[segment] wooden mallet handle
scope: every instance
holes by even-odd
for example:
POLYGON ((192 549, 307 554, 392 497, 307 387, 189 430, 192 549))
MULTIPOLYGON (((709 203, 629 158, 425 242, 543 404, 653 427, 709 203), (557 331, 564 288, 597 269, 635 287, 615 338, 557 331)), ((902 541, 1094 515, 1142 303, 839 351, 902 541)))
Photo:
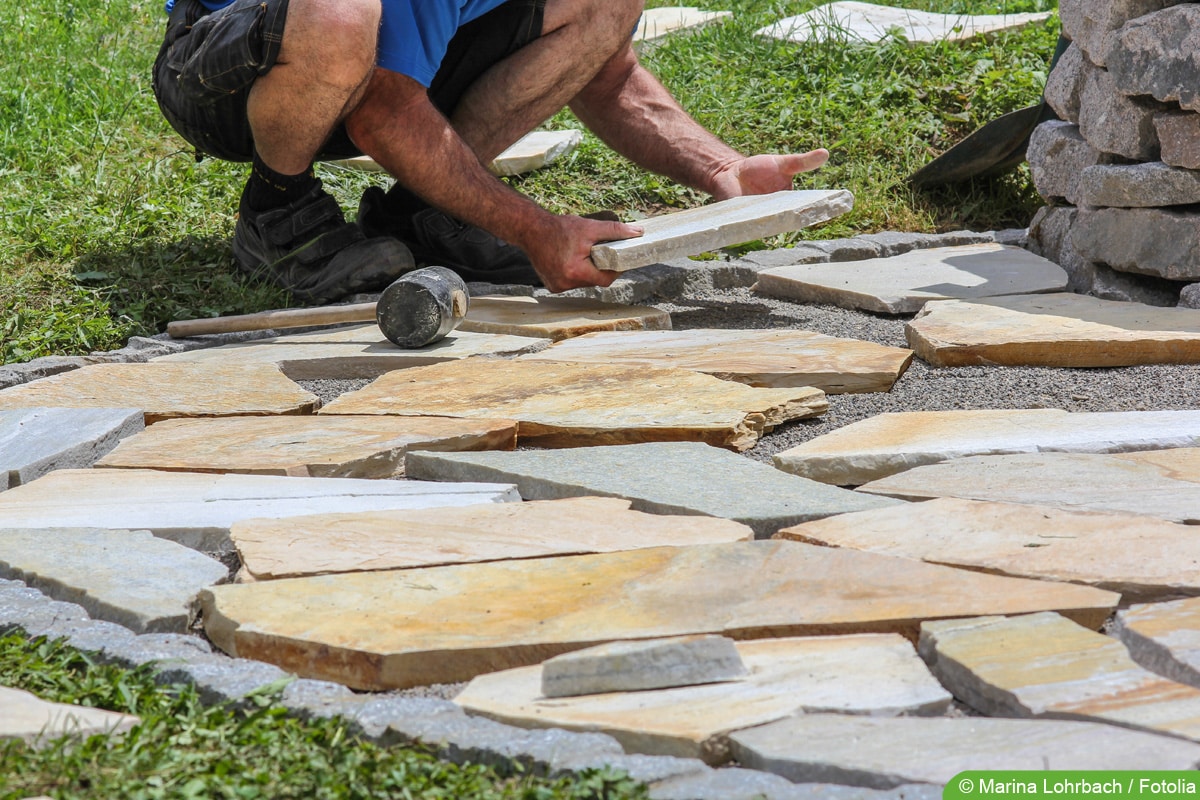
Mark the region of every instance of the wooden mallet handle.
POLYGON ((265 311, 245 315, 174 321, 168 323, 167 333, 174 338, 180 338, 210 334, 281 328, 303 327, 355 322, 376 322, 376 302, 319 307, 265 311))

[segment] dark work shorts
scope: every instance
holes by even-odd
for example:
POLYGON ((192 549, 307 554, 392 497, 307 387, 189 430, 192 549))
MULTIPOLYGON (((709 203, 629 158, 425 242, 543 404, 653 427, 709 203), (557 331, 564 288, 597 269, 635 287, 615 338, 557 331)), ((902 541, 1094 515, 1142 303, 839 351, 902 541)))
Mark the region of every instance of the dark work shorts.
MULTIPOLYGON (((167 24, 167 32, 153 69, 153 89, 161 110, 172 127, 200 153, 231 161, 249 162, 253 155, 253 140, 247 116, 247 98, 254 81, 273 67, 279 54, 289 0, 237 0, 225 8, 210 14, 198 0, 177 0, 167 24)), ((429 89, 430 100, 444 114, 450 117, 466 90, 488 69, 541 35, 545 0, 510 0, 461 28, 449 44, 448 51, 429 89)), ((318 159, 335 159, 361 155, 340 125, 323 149, 318 159)))

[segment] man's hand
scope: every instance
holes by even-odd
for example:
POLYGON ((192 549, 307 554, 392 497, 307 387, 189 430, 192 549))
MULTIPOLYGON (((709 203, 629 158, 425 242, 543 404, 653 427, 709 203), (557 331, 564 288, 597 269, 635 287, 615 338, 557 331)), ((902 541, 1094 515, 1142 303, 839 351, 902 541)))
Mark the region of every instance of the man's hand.
POLYGON ((575 216, 554 216, 546 233, 520 243, 546 287, 555 293, 572 288, 609 285, 619 276, 618 272, 597 270, 590 257, 590 252, 593 245, 603 242, 632 238, 642 235, 642 228, 622 223, 587 219, 575 216))
POLYGON ((792 189, 794 175, 819 168, 827 161, 829 154, 826 149, 818 149, 801 154, 769 155, 759 155, 742 158, 725 165, 717 171, 712 180, 714 199, 721 200, 747 195, 765 194, 792 189))

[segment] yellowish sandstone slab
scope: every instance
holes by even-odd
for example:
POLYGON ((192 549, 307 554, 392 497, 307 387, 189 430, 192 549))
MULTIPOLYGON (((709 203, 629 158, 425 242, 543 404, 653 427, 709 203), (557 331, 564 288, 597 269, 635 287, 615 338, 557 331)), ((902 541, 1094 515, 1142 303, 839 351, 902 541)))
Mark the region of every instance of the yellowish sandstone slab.
POLYGON ((483 333, 548 338, 556 341, 599 331, 654 330, 669 330, 671 326, 670 313, 655 308, 614 304, 585 298, 484 296, 472 298, 467 316, 456 330, 483 333))
POLYGON ((63 736, 75 736, 83 738, 97 734, 121 734, 141 721, 136 717, 89 707, 45 701, 26 691, 0 686, 0 739, 20 739, 37 747, 63 736))

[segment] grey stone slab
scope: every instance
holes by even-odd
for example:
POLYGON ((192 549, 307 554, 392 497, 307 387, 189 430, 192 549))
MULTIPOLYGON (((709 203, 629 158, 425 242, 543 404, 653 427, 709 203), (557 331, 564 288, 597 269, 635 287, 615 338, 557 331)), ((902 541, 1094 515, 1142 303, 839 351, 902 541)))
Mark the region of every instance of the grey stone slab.
POLYGON ((1112 633, 1126 645, 1133 660, 1143 667, 1170 680, 1200 688, 1200 599, 1191 598, 1171 602, 1131 606, 1117 614, 1112 633))
POLYGON ((743 255, 740 260, 745 263, 752 265, 756 270, 801 264, 822 263, 830 260, 829 254, 820 248, 806 244, 802 244, 791 247, 768 250, 754 251, 743 255))
POLYGON ((880 42, 888 40, 897 30, 906 41, 929 43, 964 40, 978 35, 1019 28, 1048 18, 1048 12, 1032 13, 985 15, 945 14, 859 2, 842 1, 824 4, 801 15, 786 18, 757 31, 756 35, 793 42, 821 41, 880 42))
POLYGON ((36 748, 42 747, 61 737, 77 737, 81 739, 94 735, 120 735, 140 722, 136 717, 80 705, 56 703, 43 700, 26 691, 0 686, 0 707, 5 710, 0 716, 0 740, 18 739, 36 748))
POLYGON ((618 691, 632 691, 704 684, 734 680, 748 674, 732 638, 711 635, 696 636, 608 643, 554 657, 542 663, 541 692, 544 697, 566 697, 618 691))
POLYGON ((144 429, 143 411, 132 408, 32 408, 0 411, 0 483, 7 481, 8 486, 18 486, 31 481, 55 469, 88 467, 116 446, 121 439, 144 429))
POLYGON ((163 685, 179 683, 189 683, 195 686, 202 702, 209 704, 230 703, 244 707, 247 695, 257 691, 279 688, 293 676, 273 665, 246 659, 228 658, 222 655, 211 655, 192 658, 185 662, 163 663, 155 677, 156 682, 163 685))
POLYGON ((87 612, 77 604, 51 600, 37 590, 26 589, 22 591, 7 591, 0 595, 0 635, 20 631, 32 638, 43 635, 52 635, 55 630, 76 624, 90 622, 87 612))
POLYGON ((1082 258, 1105 263, 1118 270, 1181 281, 1200 280, 1200 215, 1194 211, 1157 208, 1098 208, 1080 210, 1071 231, 1073 245, 1082 258))
POLYGON ((825 784, 796 784, 769 773, 749 769, 730 768, 673 778, 649 787, 652 800, 883 800, 883 793, 858 788, 825 784))
POLYGON ((711 772, 711 768, 698 759, 633 754, 605 755, 557 758, 549 763, 548 775, 552 778, 558 778, 590 769, 610 768, 623 772, 634 780, 649 784, 689 775, 711 772))
POLYGON ((1079 115, 1079 127, 1082 135, 1092 147, 1101 152, 1113 154, 1140 161, 1153 160, 1159 158, 1160 148, 1153 120, 1155 115, 1167 109, 1165 105, 1148 98, 1127 96, 1119 92, 1110 74, 1106 70, 1085 65, 1079 115))
POLYGON ((338 683, 308 679, 297 679, 288 684, 283 690, 280 696, 280 704, 294 714, 307 719, 317 719, 335 715, 326 712, 357 696, 350 689, 338 683))
POLYGON ((624 497, 632 501, 635 510, 661 514, 702 514, 733 519, 753 528, 759 537, 766 537, 783 527, 801 521, 867 508, 861 495, 793 476, 720 449, 697 443, 649 443, 636 445, 470 454, 409 453, 405 465, 410 477, 449 481, 476 480, 475 476, 506 476, 504 480, 516 483, 521 496, 528 500, 594 495, 624 497))
POLYGON ((213 649, 205 640, 195 636, 180 634, 167 633, 163 634, 142 634, 129 639, 119 639, 106 644, 96 655, 102 663, 111 663, 126 667, 135 667, 150 663, 165 667, 199 660, 213 655, 213 649))
POLYGON ((116 622, 138 633, 186 631, 190 601, 200 589, 226 580, 229 570, 220 562, 175 543, 157 538, 147 531, 110 530, 81 528, 61 529, 24 529, 0 527, 0 576, 19 579, 55 599, 77 603, 94 618, 116 622))
POLYGON ((136 635, 126 627, 116 623, 99 620, 91 620, 86 623, 80 623, 76 628, 63 637, 69 646, 81 651, 91 653, 97 653, 119 642, 130 643, 135 639, 136 635))
POLYGON ((1162 162, 1148 162, 1129 165, 1113 165, 1097 164, 1085 167, 1082 171, 1079 187, 1079 203, 1084 205, 1122 208, 1188 205, 1200 202, 1200 171, 1186 170, 1170 166, 1162 162))
POLYGON ((1058 60, 1047 79, 1044 94, 1045 99, 1061 120, 1077 124, 1079 117, 1084 57, 1081 49, 1072 43, 1058 60))
POLYGON ((526 135, 502 152, 494 159, 489 168, 493 174, 501 176, 516 176, 542 168, 571 153, 580 143, 583 137, 582 132, 577 130, 560 130, 558 131, 535 131, 526 135))
MULTIPOLYGON (((1190 2, 1159 10, 1146 9, 1152 13, 1146 13, 1123 24, 1109 43, 1105 56, 1107 67, 1118 90, 1129 95, 1149 95, 1160 101, 1172 101, 1189 110, 1200 110, 1200 65, 1195 61, 1194 43, 1200 32, 1200 8, 1190 2)), ((1172 3, 1159 3, 1159 9, 1172 3)))
POLYGON ((1154 124, 1160 142, 1162 161, 1172 166, 1187 169, 1200 169, 1200 113, 1192 111, 1177 111, 1157 114, 1154 118, 1154 124))
POLYGON ((1073 205, 1080 205, 1082 196, 1081 187, 1082 175, 1085 169, 1110 162, 1111 157, 1101 153, 1090 145, 1082 136, 1077 125, 1055 120, 1050 120, 1039 124, 1032 133, 1027 150, 1027 157, 1035 187, 1040 195, 1048 201, 1065 201, 1073 205))
POLYGON ((837 262, 854 261, 882 257, 881 247, 875 242, 865 240, 860 237, 854 237, 808 242, 807 244, 825 252, 829 257, 828 261, 837 262))

